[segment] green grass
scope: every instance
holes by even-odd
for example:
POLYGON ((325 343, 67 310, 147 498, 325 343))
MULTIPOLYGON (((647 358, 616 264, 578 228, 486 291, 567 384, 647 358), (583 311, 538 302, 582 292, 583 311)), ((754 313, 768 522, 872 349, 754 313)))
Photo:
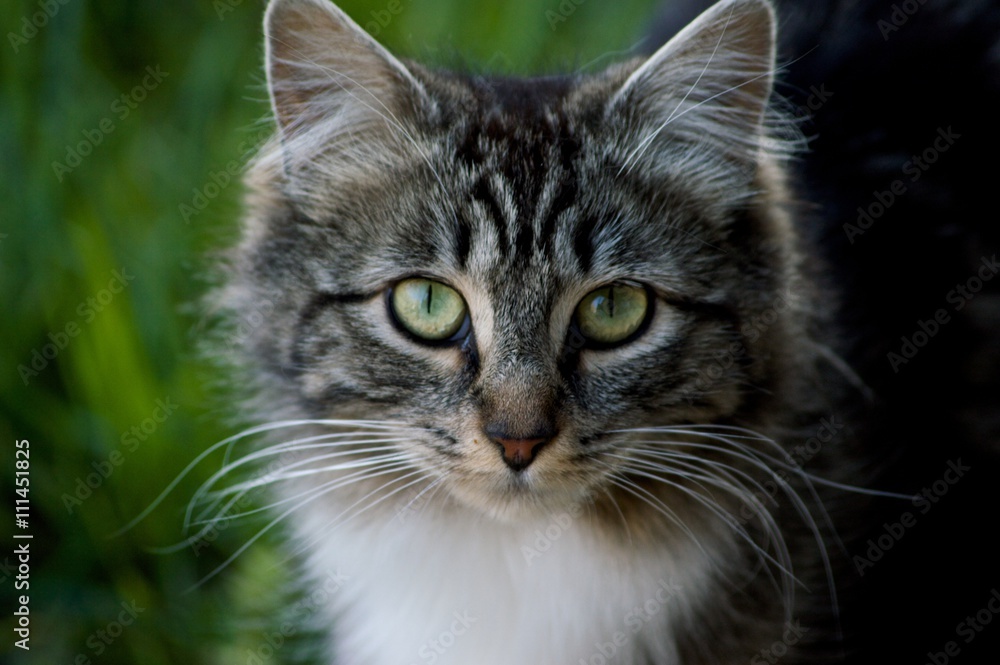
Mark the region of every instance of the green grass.
MULTIPOLYGON (((273 623, 285 574, 275 538, 260 540, 223 572, 191 593, 184 592, 254 536, 254 529, 233 525, 197 555, 190 547, 166 556, 148 550, 181 540, 181 516, 187 500, 220 459, 199 466, 150 518, 120 537, 109 536, 138 513, 203 449, 233 433, 221 416, 220 378, 194 351, 205 326, 195 305, 206 287, 202 276, 207 252, 234 237, 242 188, 236 180, 216 189, 212 179, 231 162, 244 163, 249 149, 269 130, 261 64, 261 2, 226 0, 129 1, 39 0, 3 3, 0 13, 5 41, 0 47, 0 292, 5 296, 0 337, 0 434, 5 442, 0 484, 4 489, 4 533, 32 533, 30 571, 30 596, 30 653, 13 648, 13 598, 5 592, 1 650, 26 663, 245 664, 273 623), (30 441, 30 529, 14 526, 14 440, 30 441), (119 634, 117 620, 131 618, 121 603, 143 609, 119 634), (25 31, 25 18, 42 26, 25 31)), ((350 1, 341 6, 397 53, 433 63, 510 73, 543 73, 610 61, 637 44, 652 13, 653 0, 587 0, 559 20, 560 0, 493 2, 457 0, 350 1)), ((4 590, 12 587, 12 544, 0 553, 4 590)), ((291 649, 280 651, 269 662, 284 662, 291 649)))

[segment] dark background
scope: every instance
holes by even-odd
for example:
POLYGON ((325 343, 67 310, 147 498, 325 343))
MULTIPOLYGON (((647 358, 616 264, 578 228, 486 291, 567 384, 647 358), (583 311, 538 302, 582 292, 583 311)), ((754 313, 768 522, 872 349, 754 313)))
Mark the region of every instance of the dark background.
MULTIPOLYGON (((236 431, 225 420, 225 381, 194 349, 206 328, 196 302, 206 288, 207 255, 233 238, 242 190, 237 173, 270 130, 262 70, 261 1, 122 2, 35 0, 3 3, 0 12, 0 292, 5 294, 0 327, 0 438, 3 444, 0 583, 4 600, 0 649, 18 663, 243 664, 266 652, 289 574, 273 536, 258 541, 215 578, 185 593, 254 536, 263 523, 233 523, 204 546, 165 555, 151 550, 182 541, 181 520, 188 498, 222 461, 216 454, 197 467, 148 519, 120 537, 109 536, 145 508, 202 451, 236 431), (13 649, 16 567, 14 533, 31 534, 30 586, 31 652, 13 649), (30 441, 30 527, 20 530, 13 519, 14 441, 30 441)), ((907 532, 864 577, 868 599, 851 610, 871 662, 924 664, 953 640, 961 650, 949 663, 996 663, 1000 616, 966 645, 957 625, 984 607, 999 584, 996 452, 970 444, 919 408, 906 431, 885 432, 886 439, 912 438, 919 443, 897 458, 886 482, 898 491, 913 492, 941 478, 948 460, 961 457, 973 470, 907 532)), ((641 49, 660 2, 653 0, 512 0, 506 3, 445 0, 342 1, 342 8, 397 53, 431 63, 504 73, 541 73, 599 66, 641 49)), ((959 261, 952 275, 918 272, 880 284, 877 269, 865 276, 856 314, 879 310, 907 284, 918 284, 916 296, 899 299, 903 334, 928 315, 966 269, 959 261)), ((859 252, 840 246, 844 265, 912 249, 874 228, 859 252)), ((798 68, 801 92, 828 79, 821 50, 814 69, 798 68)), ((845 216, 873 199, 863 177, 843 203, 845 216)), ((877 505, 877 522, 891 522, 913 506, 877 505)), ((949 364, 943 345, 913 362, 949 364)), ((826 107, 829 118, 852 106, 843 95, 826 107)), ((298 648, 284 645, 267 662, 286 662, 298 648)), ((909 380, 906 374, 880 378, 889 391, 909 380)), ((926 242, 917 245, 913 261, 932 261, 926 242)), ((915 370, 911 388, 924 391, 928 375, 915 370)), ((905 421, 907 402, 894 403, 889 415, 905 421)), ((883 89, 888 77, 875 71, 868 82, 883 89)), ((877 26, 867 20, 861 31, 879 41, 877 26)), ((890 121, 906 111, 879 105, 890 121)), ((853 73, 875 67, 873 60, 853 64, 853 73)), ((970 266, 989 247, 976 248, 970 266)), ((984 142, 972 136, 962 148, 984 142)))

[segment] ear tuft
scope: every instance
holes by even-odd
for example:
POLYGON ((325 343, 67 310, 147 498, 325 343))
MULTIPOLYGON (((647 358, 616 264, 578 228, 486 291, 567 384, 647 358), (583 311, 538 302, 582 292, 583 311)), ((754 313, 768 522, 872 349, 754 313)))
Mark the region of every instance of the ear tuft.
POLYGON ((282 131, 287 134, 293 134, 332 117, 345 124, 390 116, 402 95, 423 90, 406 67, 367 34, 341 10, 326 0, 272 0, 265 15, 268 84, 275 116, 282 131))
POLYGON ((405 66, 328 0, 272 0, 265 14, 266 54, 268 86, 280 138, 258 157, 260 167, 280 177, 283 193, 306 213, 317 217, 346 190, 362 181, 379 178, 413 158, 418 127, 436 111, 423 86, 405 66))
POLYGON ((731 158, 744 163, 756 163, 764 140, 764 119, 772 89, 775 64, 775 17, 768 0, 722 0, 702 14, 636 69, 613 97, 610 109, 612 113, 625 114, 638 122, 628 167, 652 149, 655 156, 658 143, 669 141, 711 146, 731 158))

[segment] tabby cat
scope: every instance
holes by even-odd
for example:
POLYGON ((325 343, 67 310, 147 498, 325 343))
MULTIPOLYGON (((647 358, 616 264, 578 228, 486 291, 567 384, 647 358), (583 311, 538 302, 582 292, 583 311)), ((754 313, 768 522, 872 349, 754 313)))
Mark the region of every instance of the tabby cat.
POLYGON ((426 663, 492 665, 799 663, 842 658, 852 649, 840 620, 869 522, 858 518, 879 504, 881 452, 873 453, 871 415, 879 402, 845 340, 834 256, 817 250, 816 209, 799 191, 797 157, 804 154, 803 112, 773 93, 778 72, 775 10, 767 0, 721 0, 688 23, 654 53, 591 74, 525 79, 437 71, 394 57, 328 0, 272 0, 265 17, 267 83, 279 132, 252 166, 243 238, 232 251, 217 306, 233 315, 267 309, 261 324, 243 329, 234 355, 251 394, 243 411, 272 438, 251 457, 270 470, 233 488, 243 494, 264 485, 275 489, 274 523, 286 523, 315 585, 342 579, 320 622, 329 630, 329 662, 349 665, 426 663))

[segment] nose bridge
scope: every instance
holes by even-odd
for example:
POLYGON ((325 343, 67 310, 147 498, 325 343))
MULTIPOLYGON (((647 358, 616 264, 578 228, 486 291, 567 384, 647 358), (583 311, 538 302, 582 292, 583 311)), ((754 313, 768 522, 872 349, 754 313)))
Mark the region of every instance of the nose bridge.
POLYGON ((494 331, 491 348, 482 350, 481 369, 477 388, 484 425, 500 429, 517 438, 531 438, 539 431, 551 430, 554 426, 555 412, 558 406, 558 376, 548 328, 548 313, 542 303, 515 295, 505 300, 506 306, 497 308, 494 331))
POLYGON ((551 300, 544 276, 528 285, 522 273, 513 272, 508 278, 495 280, 493 326, 488 345, 480 349, 480 371, 474 393, 479 409, 479 431, 493 442, 503 461, 515 473, 520 473, 533 463, 537 455, 555 439, 559 433, 560 383, 550 331, 551 300))
POLYGON ((549 358, 545 344, 522 340, 514 341, 497 342, 482 367, 480 391, 484 398, 484 407, 490 407, 494 410, 513 411, 518 410, 533 411, 543 407, 550 407, 555 395, 555 365, 549 358))
POLYGON ((506 387, 512 389, 523 384, 549 383, 550 376, 545 345, 539 340, 514 339, 516 340, 500 340, 494 346, 486 363, 486 374, 488 381, 499 389, 506 387))
POLYGON ((544 345, 525 344, 523 338, 520 343, 497 344, 495 361, 486 367, 482 376, 480 418, 479 426, 482 433, 495 443, 504 463, 515 473, 521 472, 531 465, 541 450, 555 438, 559 431, 558 418, 559 409, 557 384, 554 370, 543 357, 544 345))
POLYGON ((518 373, 544 374, 548 364, 547 359, 550 354, 549 323, 551 304, 548 292, 551 286, 540 270, 532 280, 508 266, 509 270, 506 276, 496 276, 492 295, 494 329, 492 349, 488 350, 489 359, 499 374, 518 373))

